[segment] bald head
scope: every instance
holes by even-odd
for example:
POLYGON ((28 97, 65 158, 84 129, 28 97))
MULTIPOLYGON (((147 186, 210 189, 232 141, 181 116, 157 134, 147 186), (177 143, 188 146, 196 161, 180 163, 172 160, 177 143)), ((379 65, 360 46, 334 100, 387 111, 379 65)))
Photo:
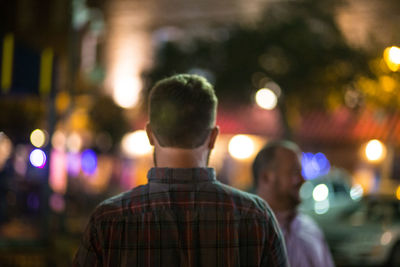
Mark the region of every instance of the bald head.
POLYGON ((301 154, 299 147, 293 142, 283 140, 268 143, 257 155, 253 163, 253 182, 257 193, 268 202, 275 211, 293 209, 300 203, 299 192, 300 187, 304 181, 301 172, 300 156, 301 154))

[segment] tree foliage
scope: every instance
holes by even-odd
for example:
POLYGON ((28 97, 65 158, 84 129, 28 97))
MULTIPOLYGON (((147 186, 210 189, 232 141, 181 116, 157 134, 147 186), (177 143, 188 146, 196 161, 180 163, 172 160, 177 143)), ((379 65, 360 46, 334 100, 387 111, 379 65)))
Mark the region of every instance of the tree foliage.
POLYGON ((150 85, 160 78, 176 73, 199 71, 209 75, 215 84, 216 92, 221 102, 250 103, 255 91, 265 86, 268 81, 273 81, 279 85, 285 97, 286 107, 291 106, 306 108, 328 108, 332 106, 341 104, 344 100, 344 92, 355 85, 356 81, 361 77, 372 77, 368 64, 369 58, 364 52, 349 45, 344 37, 335 21, 335 9, 341 1, 302 0, 304 1, 281 1, 268 5, 261 19, 255 25, 233 25, 227 28, 219 28, 210 30, 210 36, 196 38, 190 41, 171 41, 163 43, 157 53, 154 68, 145 75, 150 85))

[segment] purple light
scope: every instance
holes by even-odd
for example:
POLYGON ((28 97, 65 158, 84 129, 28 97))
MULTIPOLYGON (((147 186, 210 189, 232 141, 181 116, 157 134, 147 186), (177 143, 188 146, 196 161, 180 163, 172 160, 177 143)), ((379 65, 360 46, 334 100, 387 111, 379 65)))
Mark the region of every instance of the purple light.
POLYGON ((81 157, 81 167, 83 172, 88 175, 93 175, 95 172, 97 168, 97 157, 94 151, 89 149, 83 151, 81 157))
POLYGON ((34 149, 30 154, 29 158, 32 165, 37 168, 42 168, 45 166, 47 157, 46 156, 45 152, 40 149, 34 149))
POLYGON ((67 170, 70 175, 74 177, 78 176, 80 171, 81 165, 81 158, 79 154, 77 153, 68 153, 67 156, 67 170))

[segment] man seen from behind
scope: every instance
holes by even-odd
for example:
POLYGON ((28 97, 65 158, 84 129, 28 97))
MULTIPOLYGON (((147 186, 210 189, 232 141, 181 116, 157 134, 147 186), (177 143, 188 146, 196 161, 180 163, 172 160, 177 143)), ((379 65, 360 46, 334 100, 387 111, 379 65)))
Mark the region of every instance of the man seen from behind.
POLYGON ((159 81, 152 89, 149 96, 149 122, 146 129, 150 142, 154 147, 154 167, 147 172, 148 183, 104 201, 96 208, 84 233, 83 239, 74 260, 74 266, 267 266, 288 266, 286 252, 283 239, 276 221, 266 203, 260 198, 220 183, 216 178, 214 169, 208 167, 208 160, 217 138, 219 130, 215 123, 216 117, 217 100, 212 86, 202 77, 195 75, 180 74, 159 81))

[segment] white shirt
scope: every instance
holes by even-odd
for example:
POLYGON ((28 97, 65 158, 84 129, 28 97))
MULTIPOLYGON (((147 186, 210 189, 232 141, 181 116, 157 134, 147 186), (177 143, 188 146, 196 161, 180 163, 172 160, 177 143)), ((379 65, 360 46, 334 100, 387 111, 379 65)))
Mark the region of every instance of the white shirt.
POLYGON ((275 214, 280 225, 285 239, 288 256, 291 267, 333 267, 334 265, 330 251, 324 238, 323 234, 315 222, 308 216, 303 214, 290 212, 283 212, 275 214))

